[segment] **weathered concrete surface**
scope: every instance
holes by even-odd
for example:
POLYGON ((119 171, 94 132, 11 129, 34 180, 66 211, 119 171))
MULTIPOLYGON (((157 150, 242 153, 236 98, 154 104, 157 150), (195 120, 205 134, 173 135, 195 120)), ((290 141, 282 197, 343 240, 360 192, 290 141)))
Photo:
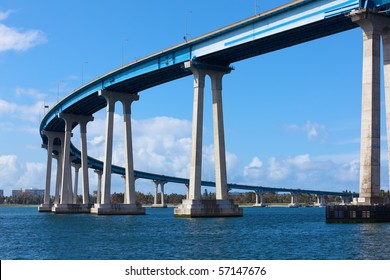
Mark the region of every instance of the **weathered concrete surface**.
POLYGON ((151 208, 167 208, 167 204, 152 204, 151 208))
POLYGON ((95 204, 90 210, 91 215, 92 214, 101 215, 144 215, 145 213, 145 208, 138 204, 95 204))
POLYGON ((40 204, 38 207, 38 212, 51 212, 52 210, 52 206, 49 204, 40 204))
POLYGON ((58 214, 63 214, 82 213, 90 213, 90 210, 92 205, 90 204, 54 204, 52 207, 51 212, 58 214))
POLYGON ((186 199, 188 200, 183 200, 182 204, 178 207, 174 209, 174 216, 177 217, 191 218, 200 217, 243 217, 243 209, 234 204, 232 200, 194 200, 186 199))
MULTIPOLYGON (((390 19, 385 16, 373 13, 364 9, 351 12, 351 19, 361 27, 363 34, 363 60, 362 83, 362 104, 361 127, 360 169, 360 190, 359 199, 355 200, 356 204, 370 205, 380 203, 380 127, 380 112, 381 102, 380 97, 381 83, 380 78, 381 68, 380 45, 382 33, 390 26, 390 19)), ((387 48, 388 40, 383 41, 386 58, 387 56, 387 48)), ((388 77, 388 73, 385 73, 385 77, 388 77)), ((387 122, 390 122, 387 115, 387 122)), ((385 109, 389 111, 390 107, 385 109)))

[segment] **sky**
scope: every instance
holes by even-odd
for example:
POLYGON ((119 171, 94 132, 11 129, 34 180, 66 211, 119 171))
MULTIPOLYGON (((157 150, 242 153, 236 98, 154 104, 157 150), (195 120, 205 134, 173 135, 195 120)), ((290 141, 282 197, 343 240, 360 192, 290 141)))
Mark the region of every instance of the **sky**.
MULTIPOLYGON (((0 188, 9 196, 12 189, 27 188, 44 188, 47 152, 40 146, 39 125, 47 106, 51 107, 59 100, 83 84, 125 64, 184 41, 183 37, 193 38, 290 1, 286 0, 261 1, 247 0, 191 0, 141 1, 131 0, 91 1, 3 0, 0 4, 0 188)), ((361 101, 362 36, 359 28, 235 63, 235 70, 223 79, 223 102, 228 182, 277 187, 340 191, 347 190, 359 192, 359 165, 361 101)), ((193 77, 186 77, 139 93, 141 99, 132 105, 133 144, 135 170, 188 178, 190 156, 193 90, 193 77)), ((213 136, 210 83, 206 80, 203 155, 203 180, 214 180, 213 159, 213 136)), ((94 114, 95 121, 88 124, 88 151, 91 156, 103 159, 105 116, 104 110, 94 114)), ((119 105, 115 117, 114 164, 123 164, 123 121, 119 105)), ((381 186, 388 191, 387 152, 385 122, 381 123, 381 186)), ((137 179, 136 189, 145 193, 153 191, 153 182, 137 179)), ((113 175, 113 192, 123 192, 123 179, 113 175)), ((176 184, 166 184, 166 192, 184 193, 186 187, 176 184)), ((97 175, 90 170, 91 191, 96 189, 97 175)), ((75 129, 72 142, 79 146, 78 129, 75 129)), ((382 92, 382 118, 384 121, 384 97, 382 92)), ((53 161, 53 186, 57 161, 53 161)))

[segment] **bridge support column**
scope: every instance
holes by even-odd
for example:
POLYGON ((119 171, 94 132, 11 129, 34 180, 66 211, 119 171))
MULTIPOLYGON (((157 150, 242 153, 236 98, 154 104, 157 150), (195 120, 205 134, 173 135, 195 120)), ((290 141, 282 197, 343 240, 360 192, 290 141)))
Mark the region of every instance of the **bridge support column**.
POLYGON ((298 208, 300 206, 299 201, 299 194, 297 193, 290 193, 291 195, 291 202, 288 206, 288 207, 293 208, 298 208))
POLYGON ((54 204, 58 204, 60 201, 60 191, 61 187, 62 171, 62 150, 62 145, 55 145, 55 147, 54 147, 58 154, 53 157, 57 160, 56 184, 54 201, 53 205, 54 204))
POLYGON ((89 189, 89 184, 88 163, 87 142, 86 134, 87 134, 86 126, 89 121, 93 121, 95 119, 91 116, 84 116, 86 117, 78 118, 78 120, 80 127, 81 149, 81 157, 82 179, 82 192, 83 204, 88 205, 86 204, 90 204, 89 197, 90 190, 89 189))
POLYGON ((266 207, 266 204, 264 202, 264 195, 263 191, 255 191, 255 195, 256 201, 254 205, 252 206, 255 207, 266 207))
POLYGON ((73 204, 75 204, 77 203, 78 187, 79 173, 79 169, 80 171, 81 165, 79 164, 73 164, 75 176, 74 180, 74 184, 73 189, 74 187, 73 196, 73 204))
POLYGON ((59 132, 57 132, 43 131, 46 136, 48 140, 46 145, 42 145, 42 147, 47 149, 47 163, 46 174, 45 191, 43 204, 39 205, 38 210, 40 212, 51 212, 51 203, 50 199, 51 187, 52 163, 53 154, 54 150, 54 141, 58 138, 63 139, 63 133, 59 132))
POLYGON ((314 206, 321 207, 325 207, 326 205, 326 200, 325 195, 317 195, 317 201, 314 205, 314 206))
MULTIPOLYGON (((87 151, 86 146, 86 125, 89 121, 94 120, 92 116, 79 115, 71 114, 61 113, 57 116, 65 121, 65 133, 63 142, 61 155, 62 159, 61 174, 60 195, 61 195, 59 203, 55 203, 52 208, 52 212, 57 213, 89 213, 90 209, 88 202, 89 198, 88 175, 87 151), (77 194, 73 193, 72 186, 72 173, 71 166, 72 160, 70 152, 70 148, 73 125, 76 124, 80 124, 81 146, 81 162, 83 170, 83 189, 82 193, 83 197, 83 204, 77 204, 74 199, 77 194)), ((78 169, 75 173, 75 184, 77 179, 77 185, 75 185, 75 190, 78 188, 78 169)))
POLYGON ((190 168, 189 199, 183 200, 182 204, 174 210, 174 217, 235 217, 243 215, 242 209, 237 206, 230 200, 228 200, 227 187, 226 163, 222 102, 222 79, 224 75, 232 72, 230 67, 203 64, 192 61, 185 62, 185 67, 191 71, 194 75, 194 98, 192 136, 192 148, 190 168), (201 200, 201 179, 202 157, 202 141, 203 119, 204 87, 205 75, 209 75, 211 79, 212 88, 214 135, 214 150, 216 183, 216 200, 201 200))
POLYGON ((134 174, 133 160, 131 122, 131 105, 133 101, 139 100, 138 94, 133 94, 103 90, 99 90, 99 96, 105 97, 107 104, 106 142, 105 149, 105 156, 103 170, 103 187, 101 203, 95 204, 91 211, 92 214, 105 215, 113 215, 118 214, 122 215, 145 214, 145 209, 136 203, 135 185, 134 174), (114 118, 115 104, 119 100, 123 105, 123 111, 125 130, 125 168, 126 172, 125 176, 126 184, 124 203, 120 204, 111 205, 111 191, 112 157, 113 135, 113 122, 114 118))
POLYGON ((369 205, 383 202, 380 200, 380 87, 381 89, 380 80, 380 40, 382 34, 383 36, 383 44, 385 69, 384 73, 386 84, 386 119, 388 130, 388 139, 389 137, 390 105, 389 96, 389 74, 390 50, 388 32, 390 25, 390 20, 388 17, 370 12, 365 10, 351 11, 351 19, 359 25, 363 32, 363 68, 362 101, 361 138, 360 163, 360 192, 359 197, 355 202, 356 204, 369 205))
POLYGON ((189 184, 185 184, 186 188, 186 199, 189 199, 189 184))
POLYGON ((155 180, 153 181, 155 184, 155 192, 154 203, 152 206, 152 208, 167 208, 167 205, 164 200, 164 185, 167 183, 164 181, 159 181, 155 180), (158 202, 158 186, 160 186, 161 193, 160 204, 158 202))
POLYGON ((97 188, 96 195, 96 204, 101 204, 101 196, 102 180, 102 176, 103 172, 100 170, 96 170, 94 171, 98 176, 97 188))
MULTIPOLYGON (((59 117, 63 119, 65 123, 65 132, 63 150, 62 157, 62 168, 61 191, 60 205, 72 204, 72 199, 71 164, 70 144, 72 135, 73 118, 68 115, 64 114, 59 114, 59 117)), ((54 208, 57 208, 56 204, 54 208)))

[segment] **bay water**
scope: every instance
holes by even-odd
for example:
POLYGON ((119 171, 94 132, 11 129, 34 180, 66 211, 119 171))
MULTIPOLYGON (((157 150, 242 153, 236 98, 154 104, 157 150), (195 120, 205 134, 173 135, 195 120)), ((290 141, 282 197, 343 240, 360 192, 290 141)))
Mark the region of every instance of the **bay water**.
POLYGON ((0 207, 0 259, 51 260, 172 260, 236 260, 368 260, 390 260, 390 223, 376 224, 325 224, 325 208, 298 208, 276 207, 256 208, 244 207, 244 218, 204 218, 190 219, 173 217, 173 206, 165 209, 146 208, 146 215, 136 216, 100 216, 85 214, 68 214, 38 213, 37 207, 15 206, 0 207))

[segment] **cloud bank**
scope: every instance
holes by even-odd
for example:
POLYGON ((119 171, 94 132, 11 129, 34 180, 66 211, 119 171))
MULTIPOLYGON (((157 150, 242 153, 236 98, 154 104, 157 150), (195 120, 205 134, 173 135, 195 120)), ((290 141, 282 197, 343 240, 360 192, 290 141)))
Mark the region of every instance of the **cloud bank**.
MULTIPOLYGON (((30 29, 26 30, 18 28, 10 27, 0 22, 0 52, 13 51, 26 51, 34 47, 39 44, 46 43, 47 39, 44 33, 40 30, 30 29)), ((5 21, 12 12, 13 11, 0 11, 0 21, 5 21)))

